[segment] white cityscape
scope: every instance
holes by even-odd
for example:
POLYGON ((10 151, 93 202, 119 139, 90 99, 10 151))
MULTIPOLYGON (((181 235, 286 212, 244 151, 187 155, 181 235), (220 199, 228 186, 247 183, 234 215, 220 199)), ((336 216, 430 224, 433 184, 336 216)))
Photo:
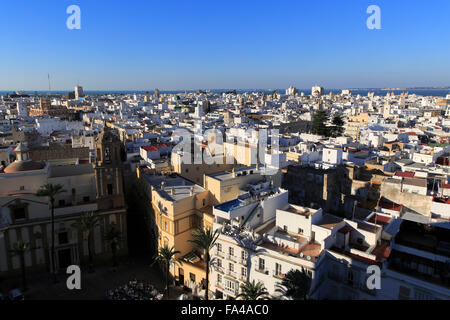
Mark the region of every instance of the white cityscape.
MULTIPOLYGON (((79 265, 90 281, 119 276, 151 282, 150 299, 191 299, 228 300, 232 299, 395 300, 449 300, 450 295, 450 94, 443 90, 327 89, 315 84, 309 91, 292 87, 282 90, 217 90, 168 92, 156 90, 133 92, 91 92, 78 85, 70 92, 4 92, 0 99, 0 297, 15 299, 63 298, 71 295, 65 286, 68 266, 79 265), (142 265, 129 265, 127 261, 137 255, 145 258, 142 265), (49 273, 59 280, 50 290, 47 286, 49 273), (150 269, 148 260, 160 261, 150 269), (194 156, 194 149, 200 153, 200 160, 194 156)), ((125 289, 108 288, 109 298, 144 297, 142 284, 139 293, 130 293, 131 284, 125 289)), ((106 295, 105 289, 99 286, 80 298, 98 298, 106 295)))

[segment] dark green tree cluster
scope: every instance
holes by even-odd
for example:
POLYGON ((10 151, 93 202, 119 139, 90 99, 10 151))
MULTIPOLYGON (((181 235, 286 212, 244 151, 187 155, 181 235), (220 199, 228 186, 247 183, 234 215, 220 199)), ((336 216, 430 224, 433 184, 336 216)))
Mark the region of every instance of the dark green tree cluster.
POLYGON ((325 110, 316 111, 313 117, 312 124, 311 133, 327 137, 337 137, 342 136, 344 130, 343 126, 344 122, 340 115, 335 115, 332 120, 332 125, 330 126, 327 125, 329 118, 325 110))

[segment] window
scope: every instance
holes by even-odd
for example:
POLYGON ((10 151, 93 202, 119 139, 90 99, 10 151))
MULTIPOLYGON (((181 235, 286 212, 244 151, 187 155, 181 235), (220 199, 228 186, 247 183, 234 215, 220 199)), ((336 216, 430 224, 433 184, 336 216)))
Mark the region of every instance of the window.
POLYGON ((188 173, 189 171, 189 169, 185 169, 185 172, 188 173))
POLYGON ((298 232, 299 234, 303 234, 304 230, 302 228, 298 228, 298 232))
POLYGON ((265 263, 264 259, 260 258, 259 257, 259 261, 258 266, 259 270, 265 270, 265 263))
POLYGON ((168 227, 167 222, 164 222, 164 228, 166 232, 168 229, 168 227))
POLYGON ((433 296, 429 293, 425 291, 418 289, 416 289, 415 292, 415 300, 433 300, 433 296))
POLYGON ((410 289, 406 287, 402 286, 399 287, 399 292, 398 299, 401 300, 408 300, 410 297, 410 289))
POLYGON ((84 202, 89 202, 90 201, 90 197, 88 196, 84 196, 83 199, 84 202))
POLYGON ((347 277, 348 283, 352 285, 353 284, 353 280, 354 278, 352 270, 348 270, 347 277))
POLYGON ((217 265, 218 267, 222 267, 222 260, 221 259, 217 259, 217 265))
POLYGON ((244 277, 248 276, 247 275, 247 268, 243 267, 241 269, 241 275, 244 277))
POLYGON ((241 256, 242 260, 247 260, 248 256, 248 253, 244 250, 242 251, 241 252, 241 256))
POLYGON ((225 286, 224 284, 225 289, 234 293, 236 293, 236 289, 238 288, 238 284, 234 281, 227 279, 225 279, 225 286))
POLYGON ((277 263, 275 265, 275 273, 276 275, 280 275, 281 273, 281 264, 277 263))
POLYGON ((217 281, 218 283, 222 283, 222 275, 221 274, 217 274, 217 281))
POLYGON ((193 282, 195 282, 195 274, 191 273, 190 274, 190 280, 193 282))
POLYGON ((24 186, 20 186, 20 189, 21 191, 26 189, 25 188, 24 186))
POLYGON ((59 202, 59 206, 64 206, 65 204, 65 200, 63 199, 61 200, 59 200, 58 204, 59 202))
POLYGON ((285 225, 284 224, 283 229, 286 233, 288 231, 288 227, 285 225))
POLYGON ((69 243, 68 234, 68 232, 60 232, 58 235, 58 242, 61 246, 61 244, 65 244, 69 243))
POLYGON ((221 243, 217 243, 217 250, 218 252, 222 252, 222 244, 221 243))
POLYGON ((206 204, 206 200, 204 199, 202 199, 202 205, 205 206, 206 204))
POLYGON ((113 193, 113 186, 112 184, 108 184, 107 187, 107 191, 108 195, 112 195, 113 193))
POLYGON ((230 256, 234 256, 234 248, 233 247, 229 247, 229 254, 230 256))
POLYGON ((232 273, 234 270, 234 264, 233 263, 229 263, 229 269, 232 273))
POLYGON ((111 154, 110 149, 111 148, 107 147, 105 149, 105 162, 110 162, 111 158, 111 154))
POLYGON ((13 212, 14 220, 17 220, 26 219, 26 212, 25 207, 17 207, 13 209, 13 212))

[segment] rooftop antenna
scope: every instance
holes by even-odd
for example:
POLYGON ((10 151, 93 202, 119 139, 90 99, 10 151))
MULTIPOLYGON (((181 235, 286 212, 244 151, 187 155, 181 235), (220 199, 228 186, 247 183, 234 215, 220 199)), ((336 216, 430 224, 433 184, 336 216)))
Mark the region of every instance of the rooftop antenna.
POLYGON ((51 91, 50 79, 50 75, 48 72, 48 80, 49 92, 49 96, 51 91))

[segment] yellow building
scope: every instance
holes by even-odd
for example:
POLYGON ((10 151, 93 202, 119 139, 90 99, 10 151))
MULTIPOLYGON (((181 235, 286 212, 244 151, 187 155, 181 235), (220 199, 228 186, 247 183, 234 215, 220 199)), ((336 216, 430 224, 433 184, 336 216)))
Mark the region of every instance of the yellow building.
POLYGON ((277 175, 271 175, 263 176, 262 167, 253 166, 251 167, 246 167, 222 172, 205 176, 205 187, 211 194, 212 202, 214 205, 236 199, 239 195, 243 193, 243 189, 248 185, 265 180, 269 181, 273 180, 275 186, 280 186, 281 180, 281 169, 277 175))
POLYGON ((354 116, 350 116, 347 118, 345 134, 355 140, 359 140, 360 133, 360 129, 368 126, 369 118, 369 114, 367 113, 361 113, 359 114, 354 116))
POLYGON ((176 257, 182 260, 182 265, 172 265, 170 272, 178 283, 181 283, 193 289, 201 290, 201 284, 205 277, 206 268, 203 258, 203 253, 192 243, 188 241, 192 239, 192 232, 199 228, 212 227, 213 221, 211 202, 209 192, 200 186, 189 181, 177 175, 151 175, 141 174, 140 178, 145 180, 150 185, 150 197, 154 213, 155 221, 158 231, 158 249, 165 246, 172 247, 181 252, 176 257))

